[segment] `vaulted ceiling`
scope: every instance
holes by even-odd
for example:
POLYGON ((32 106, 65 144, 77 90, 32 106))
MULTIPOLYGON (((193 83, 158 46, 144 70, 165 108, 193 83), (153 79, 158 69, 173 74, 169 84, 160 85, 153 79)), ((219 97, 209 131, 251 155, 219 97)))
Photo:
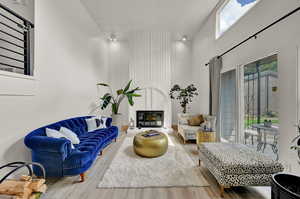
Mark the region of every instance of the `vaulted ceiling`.
POLYGON ((169 31, 176 34, 185 34, 192 36, 196 32, 215 6, 219 0, 80 0, 90 13, 103 32, 112 33, 124 33, 137 30, 144 31, 169 31))

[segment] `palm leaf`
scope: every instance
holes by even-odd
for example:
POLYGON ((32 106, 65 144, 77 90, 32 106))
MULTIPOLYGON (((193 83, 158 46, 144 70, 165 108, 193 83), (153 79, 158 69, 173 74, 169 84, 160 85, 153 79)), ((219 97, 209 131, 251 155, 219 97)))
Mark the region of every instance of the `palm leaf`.
POLYGON ((298 136, 294 138, 291 142, 293 143, 294 142, 299 138, 300 138, 300 135, 298 135, 298 136))
POLYGON ((130 80, 124 89, 124 93, 126 93, 130 87, 130 86, 132 82, 132 80, 130 80))
POLYGON ((126 93, 135 93, 137 91, 142 90, 138 87, 136 87, 136 88, 129 91, 126 93))
POLYGON ((99 83, 96 85, 101 86, 109 87, 109 85, 105 83, 99 83))
POLYGON ((102 98, 100 98, 102 101, 101 109, 103 110, 110 104, 112 97, 110 93, 106 93, 102 98))
POLYGON ((132 106, 134 105, 134 104, 132 96, 129 95, 127 96, 129 104, 132 106))
POLYGON ((140 94, 132 93, 129 93, 125 94, 126 96, 137 97, 141 97, 141 95, 140 94))
POLYGON ((141 97, 143 95, 132 93, 134 94, 131 94, 132 97, 141 97))

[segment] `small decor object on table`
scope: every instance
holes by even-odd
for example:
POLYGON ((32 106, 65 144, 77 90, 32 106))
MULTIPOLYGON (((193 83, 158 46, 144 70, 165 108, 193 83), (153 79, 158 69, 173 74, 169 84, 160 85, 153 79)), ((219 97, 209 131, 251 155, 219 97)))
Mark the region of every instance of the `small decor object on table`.
POLYGON ((120 127, 121 125, 122 116, 119 112, 120 104, 126 97, 130 106, 133 106, 134 104, 133 98, 135 97, 139 97, 142 95, 135 93, 141 89, 138 87, 131 89, 130 88, 132 81, 131 79, 126 86, 122 89, 120 89, 116 91, 116 95, 114 95, 112 90, 110 86, 108 84, 104 83, 99 83, 96 85, 101 86, 107 87, 109 88, 109 92, 105 94, 100 98, 102 102, 100 106, 102 110, 106 109, 111 104, 112 112, 113 125, 120 127))
POLYGON ((36 163, 20 162, 13 162, 11 163, 10 163, 0 167, 0 171, 2 169, 12 168, 12 170, 3 177, 0 181, 0 198, 2 194, 3 195, 8 196, 6 195, 12 196, 16 199, 38 199, 45 193, 47 189, 47 185, 45 183, 45 172, 44 167, 40 164, 36 163), (6 179, 21 168, 27 168, 29 173, 28 175, 23 175, 19 177, 17 178, 19 179, 6 179), (43 174, 43 178, 33 178, 33 172, 31 167, 32 165, 36 167, 41 170, 43 174))
POLYGON ((171 89, 169 95, 171 99, 175 99, 178 100, 182 108, 182 112, 185 113, 187 112, 187 105, 192 102, 193 97, 194 97, 198 95, 197 88, 192 84, 186 87, 187 88, 182 88, 178 85, 176 83, 171 89))
POLYGON ((133 119, 131 117, 129 124, 129 129, 134 129, 135 128, 135 124, 133 119))
POLYGON ((141 156, 143 157, 152 158, 156 157, 161 156, 166 153, 166 152, 168 148, 168 140, 167 136, 163 133, 157 131, 151 130, 150 131, 146 131, 138 134, 134 136, 133 145, 134 150, 136 154, 141 156))
POLYGON ((272 127, 272 121, 270 120, 264 120, 264 126, 267 127, 272 127))

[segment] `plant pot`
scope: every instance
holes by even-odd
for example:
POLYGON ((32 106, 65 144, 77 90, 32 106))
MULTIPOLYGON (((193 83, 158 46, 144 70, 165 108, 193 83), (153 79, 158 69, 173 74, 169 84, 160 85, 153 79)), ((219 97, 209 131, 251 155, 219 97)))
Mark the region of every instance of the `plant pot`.
POLYGON ((180 117, 188 117, 192 115, 189 113, 181 113, 183 112, 177 114, 179 118, 180 117))
POLYGON ((180 113, 176 114, 178 115, 178 121, 179 123, 184 125, 188 124, 188 120, 191 116, 191 114, 187 113, 180 113))
POLYGON ((277 198, 284 199, 300 199, 300 188, 299 190, 300 182, 300 177, 294 175, 282 173, 279 173, 272 176, 271 186, 272 188, 272 199, 279 199, 277 198))
POLYGON ((112 125, 115 126, 116 126, 120 129, 122 125, 122 121, 123 117, 122 114, 112 114, 112 125))

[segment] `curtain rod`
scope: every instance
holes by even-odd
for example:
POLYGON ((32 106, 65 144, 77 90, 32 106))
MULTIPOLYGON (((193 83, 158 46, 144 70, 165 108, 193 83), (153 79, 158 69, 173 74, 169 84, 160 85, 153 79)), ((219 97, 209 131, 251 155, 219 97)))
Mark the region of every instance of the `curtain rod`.
MULTIPOLYGON (((219 58, 232 51, 236 48, 247 42, 249 40, 253 38, 256 39, 258 35, 265 31, 266 30, 270 28, 276 24, 280 22, 297 12, 300 11, 300 7, 297 8, 280 18, 269 25, 265 27, 259 31, 250 36, 246 39, 234 46, 217 57, 219 58)), ((210 63, 206 63, 205 66, 208 66, 209 64, 210 63)))

